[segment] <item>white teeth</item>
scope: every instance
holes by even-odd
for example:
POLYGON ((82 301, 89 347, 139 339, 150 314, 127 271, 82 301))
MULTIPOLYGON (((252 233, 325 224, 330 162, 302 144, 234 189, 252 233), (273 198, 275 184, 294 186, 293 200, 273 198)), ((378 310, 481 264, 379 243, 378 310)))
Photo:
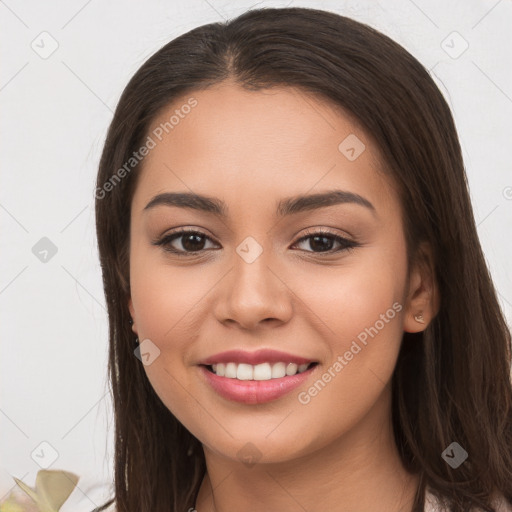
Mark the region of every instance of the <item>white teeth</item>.
POLYGON ((285 363, 278 362, 280 363, 275 363, 272 367, 271 379, 272 378, 281 378, 285 376, 286 374, 286 370, 285 363))
POLYGON ((234 363, 227 363, 225 369, 225 374, 224 376, 228 378, 237 378, 237 365, 234 363))
POLYGON ((272 371, 271 367, 269 363, 265 363, 254 366, 253 376, 254 380, 267 380, 271 379, 272 375, 272 371))
POLYGON ((238 364, 237 372, 235 377, 239 380, 253 380, 253 366, 248 364, 238 364))
POLYGON ((211 367, 214 373, 223 377, 241 380, 255 380, 262 381, 279 378, 287 376, 292 376, 298 373, 302 373, 307 370, 309 364, 304 364, 298 365, 294 363, 288 363, 280 362, 272 364, 268 363, 264 363, 256 365, 252 365, 243 363, 239 364, 232 362, 226 364, 222 363, 214 364, 211 367))
POLYGON ((289 363, 286 368, 286 375, 290 376, 296 374, 298 369, 298 365, 294 363, 289 363))

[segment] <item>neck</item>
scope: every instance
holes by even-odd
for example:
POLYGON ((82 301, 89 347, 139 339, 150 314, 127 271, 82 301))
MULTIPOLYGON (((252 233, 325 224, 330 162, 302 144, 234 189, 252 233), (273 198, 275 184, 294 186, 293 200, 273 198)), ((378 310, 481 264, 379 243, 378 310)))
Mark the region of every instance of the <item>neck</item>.
POLYGON ((361 512, 369 510, 384 510, 392 512, 411 512, 419 479, 416 475, 409 474, 402 465, 394 439, 390 418, 376 429, 374 418, 370 421, 362 420, 348 432, 322 448, 302 457, 284 462, 261 464, 248 467, 238 461, 221 457, 204 446, 207 471, 198 495, 196 505, 197 512, 226 512, 234 509, 246 512, 259 512, 263 510, 291 510, 317 512, 328 510, 338 512, 361 512))

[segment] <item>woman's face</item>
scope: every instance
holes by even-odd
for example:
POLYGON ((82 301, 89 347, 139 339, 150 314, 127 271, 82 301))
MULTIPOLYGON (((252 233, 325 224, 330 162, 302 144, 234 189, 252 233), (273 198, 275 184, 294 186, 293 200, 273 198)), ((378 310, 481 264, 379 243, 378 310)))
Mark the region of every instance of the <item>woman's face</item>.
POLYGON ((150 129, 145 158, 131 207, 130 271, 131 297, 129 304, 149 380, 164 404, 210 451, 234 460, 268 462, 292 460, 339 441, 351 442, 378 432, 390 415, 390 381, 408 319, 406 249, 399 200, 388 179, 380 172, 379 157, 373 143, 357 125, 319 99, 287 87, 250 92, 228 82, 208 89, 186 95, 163 112, 150 129), (176 235, 183 230, 193 230, 200 235, 176 235))

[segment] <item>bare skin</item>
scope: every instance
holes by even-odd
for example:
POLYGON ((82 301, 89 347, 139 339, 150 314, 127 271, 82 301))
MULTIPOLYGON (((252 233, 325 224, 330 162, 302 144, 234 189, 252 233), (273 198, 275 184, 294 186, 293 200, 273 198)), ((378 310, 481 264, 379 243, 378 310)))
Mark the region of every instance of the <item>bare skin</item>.
MULTIPOLYGON (((241 510, 251 512, 266 510, 360 512, 371 510, 411 512, 418 479, 404 470, 392 436, 390 383, 403 333, 423 331, 435 313, 435 285, 429 272, 418 265, 408 269, 400 201, 389 177, 381 171, 380 155, 370 137, 350 118, 318 98, 287 87, 249 92, 228 81, 209 89, 188 94, 163 111, 151 128, 160 126, 193 95, 198 104, 147 154, 131 207, 130 276, 131 294, 129 306, 139 340, 151 339, 161 353, 145 370, 153 388, 169 409, 202 444, 208 469, 195 505, 198 512, 241 510), (202 377, 201 360, 224 350, 239 349, 251 352, 264 348, 280 350, 319 362, 305 385, 275 400, 260 404, 244 404, 221 397, 202 377), (275 203, 290 196, 315 194, 336 189, 359 195, 373 206, 347 202, 278 217, 275 203), (225 218, 194 209, 161 204, 144 210, 153 197, 164 192, 192 192, 223 200, 228 210, 225 218), (181 256, 151 243, 184 228, 203 233, 192 248, 202 245, 194 255, 181 256), (337 146, 352 133, 366 146, 353 162, 337 146), (263 249, 260 255, 250 264, 235 250, 249 236, 263 249), (352 358, 343 357, 371 325, 377 330, 352 358), (247 464, 239 454, 249 442, 257 449, 256 464, 247 464), (330 369, 331 379, 319 392, 308 391, 330 369), (358 245, 347 250, 332 238, 336 234, 358 245), (339 372, 331 370, 341 356, 346 363, 339 372), (326 240, 314 243, 312 237, 321 230, 326 240), (422 312, 424 324, 414 318, 422 312)), ((191 251, 185 235, 166 244, 183 254, 191 251)))

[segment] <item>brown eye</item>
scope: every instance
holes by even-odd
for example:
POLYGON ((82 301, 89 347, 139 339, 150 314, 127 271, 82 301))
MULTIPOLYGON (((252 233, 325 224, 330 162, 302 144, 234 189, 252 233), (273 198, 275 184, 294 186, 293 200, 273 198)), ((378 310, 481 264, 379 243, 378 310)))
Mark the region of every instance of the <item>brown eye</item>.
POLYGON ((164 250, 174 253, 183 254, 199 252, 204 250, 206 242, 212 240, 202 232, 190 230, 183 230, 178 232, 172 233, 167 235, 160 240, 154 243, 153 245, 162 246, 164 250))
POLYGON ((321 232, 312 233, 305 236, 300 239, 296 244, 307 242, 311 250, 304 249, 308 252, 319 253, 333 253, 357 247, 359 244, 333 233, 320 231, 321 232), (338 249, 333 249, 334 244, 338 244, 338 249))

